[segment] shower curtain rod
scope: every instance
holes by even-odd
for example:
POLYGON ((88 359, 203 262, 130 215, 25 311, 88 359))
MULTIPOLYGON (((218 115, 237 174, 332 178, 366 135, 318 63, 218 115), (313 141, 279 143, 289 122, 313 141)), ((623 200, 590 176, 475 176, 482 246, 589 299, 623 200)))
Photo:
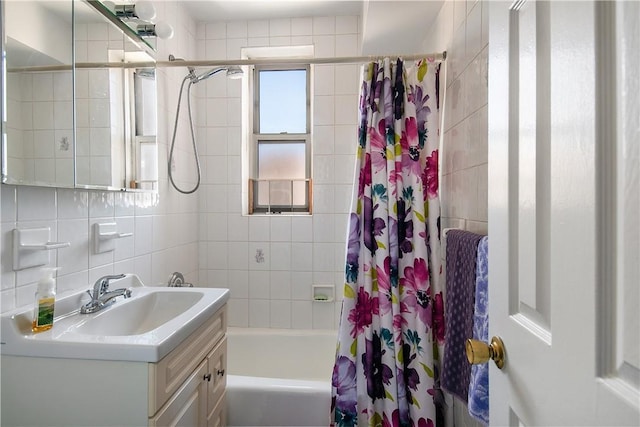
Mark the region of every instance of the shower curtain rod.
MULTIPOLYGON (((139 62, 122 63, 88 62, 76 63, 74 68, 81 69, 122 68, 151 68, 156 67, 160 68, 173 67, 205 67, 224 66, 263 65, 286 64, 299 62, 307 64, 354 64, 363 63, 380 60, 389 57, 399 57, 405 60, 416 60, 427 58, 439 61, 445 61, 448 53, 444 51, 440 53, 401 55, 367 56, 341 57, 305 58, 301 57, 281 58, 247 59, 211 60, 173 61, 139 62)), ((71 65, 56 65, 52 66, 17 67, 8 69, 7 72, 32 72, 65 71, 73 69, 71 65)))

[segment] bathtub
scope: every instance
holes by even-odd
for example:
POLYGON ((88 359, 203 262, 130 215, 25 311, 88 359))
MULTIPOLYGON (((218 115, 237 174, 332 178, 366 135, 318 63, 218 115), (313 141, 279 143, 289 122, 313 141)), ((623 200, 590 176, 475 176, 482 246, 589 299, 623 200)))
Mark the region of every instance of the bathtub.
POLYGON ((331 331, 243 328, 229 328, 227 335, 227 416, 228 426, 329 426, 331 392, 331 376, 334 362, 337 331, 331 331))

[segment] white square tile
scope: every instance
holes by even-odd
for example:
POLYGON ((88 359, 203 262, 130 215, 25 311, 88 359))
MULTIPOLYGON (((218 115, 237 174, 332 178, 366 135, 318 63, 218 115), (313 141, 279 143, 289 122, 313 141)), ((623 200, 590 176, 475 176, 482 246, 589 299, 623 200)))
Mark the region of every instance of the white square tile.
POLYGON ((313 215, 313 234, 314 242, 332 242, 333 240, 335 223, 333 214, 318 214, 313 215))
POLYGON ((219 22, 215 23, 206 24, 205 30, 206 40, 215 39, 222 39, 226 38, 226 24, 223 22, 219 22))
POLYGON ((359 113, 358 106, 358 99, 357 95, 339 95, 335 97, 335 125, 357 125, 359 113))
POLYGON ((314 160, 313 175, 314 183, 319 184, 333 184, 334 182, 335 169, 334 164, 335 164, 334 159, 335 156, 325 155, 315 155, 314 160))
POLYGON ((335 319, 334 303, 313 303, 312 307, 313 315, 313 329, 334 329, 334 317, 335 319))
POLYGON ((53 74, 53 81, 54 99, 61 101, 66 100, 73 100, 73 78, 71 72, 58 72, 53 74))
POLYGON ((54 131, 50 130, 37 130, 33 132, 34 142, 34 152, 33 154, 35 158, 54 158, 55 135, 54 131))
POLYGON ((313 271, 313 243, 292 243, 291 256, 292 259, 291 264, 291 271, 313 271))
POLYGON ((291 328, 291 302, 287 300, 288 301, 275 301, 271 300, 270 303, 270 328, 291 328))
POLYGON ((291 38, 290 36, 280 36, 276 37, 270 37, 269 42, 269 46, 290 46, 292 45, 291 38))
POLYGON ((292 224, 292 236, 291 240, 294 242, 312 242, 313 236, 313 223, 312 216, 296 216, 291 218, 292 224))
POLYGON ((320 58, 332 57, 335 56, 335 36, 331 35, 313 35, 314 52, 314 56, 320 58))
POLYGON ((358 33, 358 16, 335 16, 335 34, 354 34, 358 33))
POLYGON ((218 99, 208 99, 206 103, 207 109, 207 126, 227 126, 227 107, 226 102, 222 102, 218 99))
POLYGON ((115 216, 131 216, 135 215, 135 193, 115 193, 114 201, 115 207, 115 216))
POLYGON ((227 41, 223 39, 207 39, 205 43, 205 49, 206 57, 209 58, 226 59, 227 51, 227 41))
POLYGON ((482 4, 478 2, 473 7, 467 16, 466 23, 466 51, 468 56, 468 60, 470 60, 476 56, 483 48, 482 37, 482 4))
POLYGON ((272 37, 291 36, 291 19, 271 19, 269 22, 269 36, 272 37))
POLYGON ((270 271, 270 299, 275 300, 291 300, 291 290, 292 286, 291 281, 291 275, 290 271, 270 271))
POLYGON ((292 218, 284 216, 282 217, 270 217, 270 240, 273 242, 287 242, 291 241, 291 226, 292 218))
POLYGON ((238 39, 227 39, 227 43, 226 50, 227 48, 226 59, 241 59, 241 54, 242 48, 247 46, 248 42, 246 38, 240 38, 238 39))
POLYGON ((0 238, 1 242, 0 247, 0 264, 1 266, 0 287, 3 291, 7 289, 14 288, 16 284, 16 274, 13 270, 13 231, 16 227, 15 222, 2 222, 0 230, 0 238))
POLYGON ((334 183, 347 184, 351 184, 354 182, 354 178, 355 160, 353 156, 347 155, 334 155, 335 168, 335 172, 334 183))
POLYGON ((268 299, 270 295, 270 276, 269 272, 259 271, 249 271, 249 283, 248 287, 249 291, 249 299, 268 299))
POLYGON ((358 137, 358 130, 357 125, 349 124, 351 125, 338 125, 334 127, 334 150, 335 154, 349 154, 354 155, 354 163, 355 161, 355 155, 359 144, 358 137))
POLYGON ((207 279, 206 284, 205 282, 206 287, 215 288, 228 288, 228 270, 207 270, 207 279))
POLYGON ((314 95, 334 95, 334 75, 335 67, 332 65, 316 65, 314 68, 314 95))
POLYGON ((74 180, 74 168, 73 159, 69 158, 64 158, 60 159, 55 159, 55 179, 56 185, 62 187, 73 186, 74 180))
POLYGON ((269 37, 269 21, 265 20, 255 20, 248 22, 248 29, 247 36, 251 38, 258 37, 269 37))
POLYGON ((334 153, 334 126, 315 126, 313 132, 313 148, 314 154, 321 154, 326 155, 334 153))
POLYGON ((43 182, 56 182, 55 167, 55 159, 35 159, 34 163, 35 171, 35 180, 43 182))
MULTIPOLYGON (((32 103, 33 119, 33 123, 32 125, 34 130, 54 129, 54 102, 45 101, 43 102, 36 102, 32 103)), ((29 126, 29 122, 25 122, 24 125, 29 126)))
POLYGON ((319 185, 314 186, 313 196, 314 198, 313 210, 314 208, 314 219, 316 218, 316 214, 326 214, 334 212, 334 185, 329 185, 319 184, 319 185))
POLYGON ((249 219, 248 217, 236 214, 228 214, 227 222, 228 226, 228 241, 248 241, 248 235, 249 237, 248 228, 249 219))
POLYGON ((17 187, 8 185, 0 185, 1 205, 1 222, 15 222, 17 219, 17 208, 16 210, 17 202, 17 187))
POLYGON ((204 170, 206 174, 206 180, 203 182, 214 184, 227 184, 227 178, 228 172, 226 159, 228 158, 224 156, 207 156, 203 158, 206 167, 204 170))
POLYGON ((269 327, 270 323, 270 301, 265 299, 266 300, 255 300, 251 299, 249 302, 249 327, 256 328, 265 328, 269 327))
POLYGON ((110 105, 108 100, 94 99, 89 100, 89 123, 92 128, 96 128, 101 127, 108 128, 110 125, 110 105))
POLYGON ((228 268, 232 270, 241 270, 246 271, 248 268, 248 242, 227 242, 229 263, 228 268))
POLYGON ((228 39, 235 38, 246 38, 248 34, 248 28, 247 21, 233 21, 227 23, 226 30, 226 36, 228 39))
POLYGON ((292 328, 297 329, 313 329, 313 309, 311 301, 292 301, 291 305, 292 307, 292 328))
POLYGON ((333 96, 315 96, 314 99, 314 125, 334 125, 334 103, 335 101, 333 96))
MULTIPOLYGON (((58 219, 71 219, 88 218, 88 205, 89 195, 87 191, 67 189, 57 189, 57 215, 58 219)), ((3 212, 4 210, 4 198, 3 200, 3 212)))
POLYGON ((343 57, 356 56, 359 54, 358 43, 358 36, 355 34, 349 34, 347 35, 337 35, 335 38, 335 56, 339 57, 343 57))
POLYGON ((228 286, 230 290, 231 296, 232 299, 237 298, 249 298, 249 272, 246 270, 230 270, 228 273, 228 286))
POLYGON ((53 73, 35 73, 33 76, 33 101, 54 101, 53 73))
POLYGON ((227 215, 223 213, 212 213, 210 214, 201 214, 200 217, 206 218, 206 224, 205 222, 207 232, 206 236, 207 240, 214 241, 227 241, 227 232, 228 228, 227 221, 227 215))
POLYGON ((114 195, 112 192, 92 191, 89 194, 89 218, 108 217, 113 217, 115 213, 115 204, 114 195))
POLYGON ((108 59, 109 42, 105 40, 106 41, 87 41, 87 62, 107 62, 109 58, 108 59))
POLYGON ((153 226, 153 216, 141 216, 139 215, 135 217, 134 228, 134 252, 136 256, 148 254, 152 252, 153 226))
POLYGON ((313 17, 313 35, 326 35, 335 34, 336 30, 336 24, 335 17, 329 16, 325 17, 313 17))
MULTIPOLYGON (((134 235, 130 235, 132 236, 116 239, 115 243, 114 260, 117 261, 133 258, 134 254, 134 235)), ((118 233, 134 233, 134 217, 120 217, 115 219, 117 226, 118 233)))
POLYGON ((299 300, 308 301, 311 299, 312 289, 312 284, 313 276, 311 272, 291 272, 291 298, 294 300, 299 300))
POLYGON ((231 298, 228 302, 228 318, 229 326, 234 327, 249 327, 249 303, 248 299, 239 299, 231 298))
POLYGON ((209 242, 208 247, 208 252, 207 269, 228 269, 228 259, 227 244, 224 242, 209 242))
POLYGON ((270 264, 270 270, 284 270, 288 271, 291 267, 291 244, 287 242, 279 243, 273 243, 273 241, 270 245, 270 253, 271 257, 270 264))
POLYGON ((320 272, 331 272, 335 270, 335 266, 334 263, 335 259, 334 250, 334 245, 331 243, 313 243, 313 271, 320 272))
POLYGON ((291 21, 291 36, 304 36, 313 34, 313 18, 292 18, 291 21))
POLYGON ((291 39, 291 45, 294 46, 309 46, 313 45, 313 36, 309 35, 307 36, 292 36, 291 39))
POLYGON ((335 66, 335 95, 352 94, 356 95, 359 94, 360 86, 360 71, 361 67, 357 65, 345 64, 335 66))
POLYGON ((270 241, 270 218, 267 216, 249 216, 249 241, 270 241))
POLYGON ((56 197, 56 190, 52 188, 24 187, 17 188, 17 220, 21 222, 39 220, 52 220, 56 219, 57 212, 56 197))

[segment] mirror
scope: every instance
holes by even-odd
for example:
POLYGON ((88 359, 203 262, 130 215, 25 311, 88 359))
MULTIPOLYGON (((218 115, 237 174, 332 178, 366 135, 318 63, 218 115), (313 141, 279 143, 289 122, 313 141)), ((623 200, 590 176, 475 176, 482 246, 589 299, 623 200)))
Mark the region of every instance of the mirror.
POLYGON ((151 163, 150 153, 155 152, 156 106, 155 69, 147 67, 139 68, 134 64, 154 62, 147 45, 142 42, 135 42, 124 35, 121 29, 115 25, 107 10, 97 8, 92 4, 77 1, 75 13, 75 38, 74 42, 76 63, 75 77, 76 85, 76 185, 85 188, 102 188, 123 189, 150 188, 148 176, 139 177, 139 173, 148 173, 144 168, 138 167, 143 156, 146 164, 151 163))
POLYGON ((74 187, 73 88, 72 1, 11 1, 3 3, 4 48, 6 52, 6 78, 4 91, 6 110, 6 123, 3 127, 3 183, 67 187, 74 187), (27 18, 30 25, 24 25, 27 18))
POLYGON ((5 2, 3 17, 6 27, 7 76, 5 88, 7 122, 3 129, 6 133, 3 154, 3 182, 11 184, 108 189, 112 190, 157 189, 156 103, 155 62, 150 42, 140 37, 98 1, 23 0, 19 2, 5 2), (38 21, 34 25, 24 26, 24 15, 38 21))

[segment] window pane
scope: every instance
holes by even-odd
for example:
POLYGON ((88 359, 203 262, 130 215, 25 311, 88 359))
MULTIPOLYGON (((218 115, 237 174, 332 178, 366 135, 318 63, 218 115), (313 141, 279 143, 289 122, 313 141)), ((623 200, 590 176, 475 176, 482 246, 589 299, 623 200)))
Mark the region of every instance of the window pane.
POLYGON ((301 70, 259 70, 259 90, 260 106, 259 110, 260 120, 260 126, 259 133, 279 133, 283 132, 294 133, 307 133, 307 82, 306 69, 301 70))
POLYGON ((281 142, 266 142, 260 141, 258 144, 258 179, 270 179, 274 180, 283 179, 306 179, 306 166, 305 141, 281 142))

